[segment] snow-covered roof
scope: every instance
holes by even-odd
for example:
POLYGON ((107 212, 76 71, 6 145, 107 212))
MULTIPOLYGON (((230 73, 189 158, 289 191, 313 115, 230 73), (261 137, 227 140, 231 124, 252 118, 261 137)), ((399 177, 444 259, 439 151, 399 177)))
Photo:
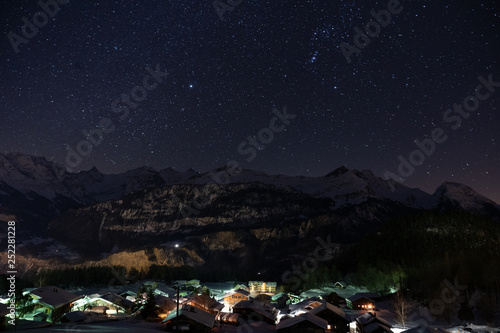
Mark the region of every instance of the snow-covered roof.
POLYGON ((124 297, 114 293, 110 292, 107 293, 99 296, 99 298, 100 298, 114 304, 119 305, 120 305, 121 302, 123 306, 128 307, 132 306, 133 304, 134 303, 124 297))
POLYGON ((42 303, 43 303, 54 308, 58 308, 65 305, 75 301, 83 297, 69 292, 57 287, 53 286, 43 286, 30 291, 31 296, 32 295, 42 303))
MULTIPOLYGON (((205 311, 200 309, 193 306, 183 306, 179 311, 179 316, 184 316, 205 326, 211 328, 214 326, 215 320, 215 316, 205 311)), ((166 322, 171 320, 177 317, 177 310, 172 310, 168 315, 162 322, 166 322)))
POLYGON ((201 284, 211 290, 217 290, 228 291, 233 289, 234 287, 234 282, 205 282, 201 284))
POLYGON ((364 327, 365 327, 373 322, 377 322, 377 323, 388 327, 389 328, 393 327, 392 326, 392 325, 384 319, 378 316, 373 312, 368 312, 357 318, 356 317, 356 321, 362 325, 364 327))
POLYGON ((271 313, 274 309, 259 302, 252 299, 253 300, 243 300, 237 303, 233 306, 233 311, 239 309, 250 309, 255 312, 260 314, 270 319, 274 320, 275 318, 271 313))
POLYGON ((316 315, 317 314, 325 310, 326 309, 333 312, 340 317, 348 321, 347 317, 344 311, 342 310, 338 307, 327 302, 324 302, 324 304, 309 311, 309 313, 316 315))
POLYGON ((237 290, 232 290, 226 293, 224 296, 225 297, 231 296, 237 293, 239 293, 243 295, 248 297, 251 294, 247 291, 242 289, 235 289, 237 290))
POLYGON ((361 293, 357 293, 347 298, 349 301, 353 302, 360 299, 364 298, 369 300, 373 302, 373 299, 377 299, 381 297, 379 293, 373 292, 359 292, 361 293))
POLYGON ((366 333, 371 333, 381 329, 385 332, 392 332, 390 328, 390 327, 374 321, 375 322, 372 322, 367 325, 363 326, 363 332, 366 333))
POLYGON ((291 318, 281 321, 276 326, 276 330, 278 330, 290 327, 302 322, 305 321, 311 322, 313 324, 325 330, 326 330, 328 326, 328 322, 325 320, 314 315, 310 313, 307 313, 291 318))

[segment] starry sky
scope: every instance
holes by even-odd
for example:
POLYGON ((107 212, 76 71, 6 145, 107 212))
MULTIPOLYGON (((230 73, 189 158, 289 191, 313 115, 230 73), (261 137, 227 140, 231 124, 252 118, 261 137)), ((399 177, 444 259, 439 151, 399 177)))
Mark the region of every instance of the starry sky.
POLYGON ((39 155, 66 165, 67 147, 75 150, 85 137, 82 131, 96 130, 104 118, 108 130, 92 151, 70 168, 75 172, 95 166, 104 173, 116 173, 145 165, 161 168, 209 170, 235 160, 243 167, 275 174, 321 176, 342 165, 358 169, 370 169, 379 177, 388 171, 397 175, 400 155, 407 159, 417 147, 415 141, 430 138, 434 129, 440 128, 448 140, 436 144, 434 152, 424 158, 405 179, 404 184, 431 192, 444 181, 462 182, 500 203, 500 87, 496 88, 454 129, 455 122, 443 120, 446 110, 474 94, 479 75, 500 82, 499 58, 500 5, 494 1, 400 1, 398 14, 391 14, 390 23, 370 31, 372 37, 346 60, 341 45, 353 47, 357 32, 373 19, 371 13, 387 9, 393 1, 340 0, 336 1, 265 1, 261 0, 181 1, 138 0, 134 1, 48 0, 50 16, 36 1, 8 0, 1 3, 0 22, 3 33, 0 48, 0 151, 39 155), (238 152, 238 147, 249 148, 249 136, 268 135, 274 107, 279 113, 285 108, 294 118, 266 144, 261 144, 252 160, 238 152), (145 80, 151 90, 144 90, 144 77, 156 69, 161 71, 160 81, 145 80))

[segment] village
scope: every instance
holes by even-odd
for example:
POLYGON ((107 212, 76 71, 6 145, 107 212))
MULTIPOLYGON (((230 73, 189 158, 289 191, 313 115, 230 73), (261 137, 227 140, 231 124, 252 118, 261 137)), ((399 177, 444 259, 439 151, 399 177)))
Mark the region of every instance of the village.
MULTIPOLYGON (((127 327, 131 330, 120 329, 121 332, 222 332, 255 333, 264 332, 297 333, 305 332, 318 333, 332 332, 339 333, 399 333, 404 331, 408 333, 444 333, 449 332, 441 328, 415 327, 406 330, 395 323, 392 312, 390 299, 374 292, 362 291, 341 281, 337 282, 329 289, 303 292, 299 296, 291 293, 280 292, 276 282, 252 281, 245 283, 233 282, 208 282, 202 283, 198 280, 177 280, 170 284, 147 281, 121 287, 82 292, 72 292, 53 286, 46 286, 24 290, 23 294, 32 302, 30 310, 19 318, 14 326, 8 324, 9 314, 7 307, 8 299, 0 297, 0 320, 3 329, 11 330, 34 329, 44 332, 62 331, 67 332, 104 332, 104 328, 95 328, 94 324, 127 327), (156 320, 143 316, 141 321, 139 314, 146 311, 148 294, 154 301, 152 310, 155 314, 156 320)), ((18 315, 22 309, 17 308, 18 315)))

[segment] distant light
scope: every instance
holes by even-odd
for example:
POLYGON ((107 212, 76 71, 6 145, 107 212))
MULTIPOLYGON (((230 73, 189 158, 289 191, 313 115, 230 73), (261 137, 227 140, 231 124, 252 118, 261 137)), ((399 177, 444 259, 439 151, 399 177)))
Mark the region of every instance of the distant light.
POLYGON ((179 244, 175 244, 175 247, 178 248, 179 246, 179 244))
POLYGON ((193 88, 193 85, 191 84, 190 83, 189 88, 193 88))

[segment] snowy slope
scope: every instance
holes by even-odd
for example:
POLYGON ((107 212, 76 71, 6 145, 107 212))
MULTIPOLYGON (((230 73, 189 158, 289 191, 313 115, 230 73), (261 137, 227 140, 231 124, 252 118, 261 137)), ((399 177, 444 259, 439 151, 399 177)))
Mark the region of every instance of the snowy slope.
POLYGON ((497 217, 500 217, 500 205, 485 197, 466 185, 452 182, 445 182, 440 186, 439 186, 433 195, 437 202, 437 208, 441 210, 450 210, 460 208, 470 212, 477 213, 483 215, 489 215, 497 217))
POLYGON ((36 157, 17 153, 0 154, 0 213, 14 213, 20 209, 40 216, 47 214, 49 219, 70 208, 82 207, 99 202, 121 199, 124 194, 165 185, 187 184, 260 183, 267 185, 273 185, 279 188, 291 188, 315 198, 333 198, 331 209, 335 210, 376 201, 377 205, 394 204, 414 209, 430 209, 437 208, 442 210, 457 209, 493 216, 500 216, 500 206, 465 185, 453 183, 444 183, 432 195, 415 188, 409 188, 398 183, 393 184, 376 176, 369 170, 360 171, 342 166, 322 177, 314 177, 275 175, 269 175, 263 172, 244 169, 234 176, 229 176, 222 168, 201 174, 191 169, 184 172, 180 172, 169 168, 158 171, 150 167, 142 167, 119 174, 104 174, 95 168, 77 173, 70 173, 63 171, 62 167, 41 157, 36 157))
MULTIPOLYGON (((361 171, 348 169, 344 167, 341 167, 322 177, 311 177, 276 175, 272 176, 264 173, 245 169, 239 174, 227 178, 213 176, 213 173, 206 173, 190 181, 190 182, 199 184, 223 182, 226 178, 231 183, 252 183, 256 182, 278 186, 288 186, 317 198, 325 197, 334 199, 336 203, 335 208, 362 203, 371 198, 392 200, 411 208, 428 209, 434 207, 436 203, 436 199, 429 194, 418 189, 409 188, 399 184, 395 184, 395 191, 392 191, 390 184, 386 181, 374 175, 371 171, 367 170, 361 171)), ((215 172, 220 172, 220 169, 215 172)))

